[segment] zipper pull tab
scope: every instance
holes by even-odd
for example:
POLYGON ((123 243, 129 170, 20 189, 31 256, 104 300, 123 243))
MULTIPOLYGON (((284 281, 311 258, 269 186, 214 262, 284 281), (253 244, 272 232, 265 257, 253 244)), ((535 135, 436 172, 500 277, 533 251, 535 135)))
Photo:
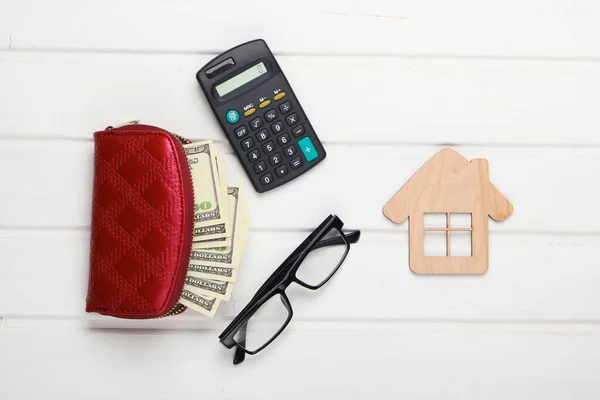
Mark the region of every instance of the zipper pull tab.
POLYGON ((119 125, 117 126, 109 126, 104 129, 107 130, 116 129, 125 126, 132 125, 136 125, 141 121, 139 120, 133 120, 119 125))

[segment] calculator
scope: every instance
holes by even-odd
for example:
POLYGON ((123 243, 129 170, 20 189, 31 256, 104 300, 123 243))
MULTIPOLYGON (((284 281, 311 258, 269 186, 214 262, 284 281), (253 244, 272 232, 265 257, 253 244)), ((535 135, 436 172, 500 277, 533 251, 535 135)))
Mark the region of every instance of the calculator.
POLYGON ((258 39, 241 44, 217 56, 197 72, 196 77, 208 101, 228 140, 242 164, 256 191, 260 193, 274 189, 296 178, 314 167, 326 157, 326 153, 310 122, 302 108, 287 79, 265 41, 258 39))

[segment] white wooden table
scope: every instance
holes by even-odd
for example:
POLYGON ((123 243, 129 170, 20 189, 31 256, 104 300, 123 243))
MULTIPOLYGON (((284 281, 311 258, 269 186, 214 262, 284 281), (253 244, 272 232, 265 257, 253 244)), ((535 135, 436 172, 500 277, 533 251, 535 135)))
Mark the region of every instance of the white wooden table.
POLYGON ((600 394, 600 264, 599 260, 600 86, 600 4, 594 0, 416 1, 399 0, 287 2, 220 2, 136 0, 80 1, 0 0, 0 398, 98 399, 368 399, 458 398, 477 399, 597 399, 600 394), (246 184, 252 221, 250 242, 233 296, 212 321, 189 312, 173 319, 141 322, 106 318, 84 313, 88 267, 93 131, 133 119, 157 125, 196 140, 212 138, 225 153, 230 181, 246 184), (262 196, 254 193, 216 123, 194 77, 196 71, 219 52, 259 36, 270 44, 329 153, 325 162, 298 181, 262 196), (484 276, 417 276, 408 269, 407 223, 395 226, 382 216, 381 207, 424 161, 447 145, 469 158, 488 158, 491 180, 515 206, 514 214, 503 223, 490 222, 490 269, 484 276), (234 368, 231 354, 216 338, 280 261, 329 213, 337 213, 349 228, 360 228, 364 234, 333 281, 318 293, 291 292, 295 316, 289 328, 269 349, 234 368))

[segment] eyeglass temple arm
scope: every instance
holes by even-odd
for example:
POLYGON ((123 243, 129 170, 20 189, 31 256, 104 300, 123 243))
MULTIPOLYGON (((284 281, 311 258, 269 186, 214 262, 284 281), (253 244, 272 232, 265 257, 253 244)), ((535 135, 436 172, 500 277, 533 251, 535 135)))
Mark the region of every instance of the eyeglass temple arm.
MULTIPOLYGON (((315 244, 314 249, 325 247, 331 245, 337 245, 345 243, 341 237, 336 237, 334 238, 321 240, 315 244)), ((360 231, 357 230, 344 233, 349 244, 356 244, 360 237, 360 231)), ((236 346, 233 363, 236 365, 242 363, 245 359, 245 352, 240 348, 236 346)), ((281 269, 289 264, 285 263, 277 269, 270 279, 267 280, 256 293, 252 300, 259 296, 265 287, 267 287, 281 269)), ((247 326, 248 322, 246 322, 238 332, 239 336, 239 342, 241 346, 246 347, 246 342, 247 326)), ((298 255, 290 260, 289 263, 294 261, 300 256, 298 255)))
MULTIPOLYGON (((240 347, 236 346, 235 349, 233 364, 237 365, 241 363, 245 360, 245 354, 246 354, 240 347)), ((244 348, 246 345, 247 321, 242 327, 239 332, 239 338, 240 338, 239 342, 244 348)))

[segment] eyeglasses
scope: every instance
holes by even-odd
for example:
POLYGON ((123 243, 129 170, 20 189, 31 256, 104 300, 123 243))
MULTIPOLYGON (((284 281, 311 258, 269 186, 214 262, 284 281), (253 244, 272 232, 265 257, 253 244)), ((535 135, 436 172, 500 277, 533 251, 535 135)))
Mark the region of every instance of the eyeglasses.
POLYGON ((261 351, 276 339, 287 326, 292 318, 293 310, 285 291, 292 282, 311 290, 317 290, 330 280, 340 267, 348 254, 351 245, 360 239, 360 231, 342 232, 343 223, 336 215, 330 215, 314 230, 272 274, 258 290, 247 306, 235 318, 219 337, 222 344, 228 348, 236 347, 234 365, 243 362, 246 354, 253 355, 261 351))

